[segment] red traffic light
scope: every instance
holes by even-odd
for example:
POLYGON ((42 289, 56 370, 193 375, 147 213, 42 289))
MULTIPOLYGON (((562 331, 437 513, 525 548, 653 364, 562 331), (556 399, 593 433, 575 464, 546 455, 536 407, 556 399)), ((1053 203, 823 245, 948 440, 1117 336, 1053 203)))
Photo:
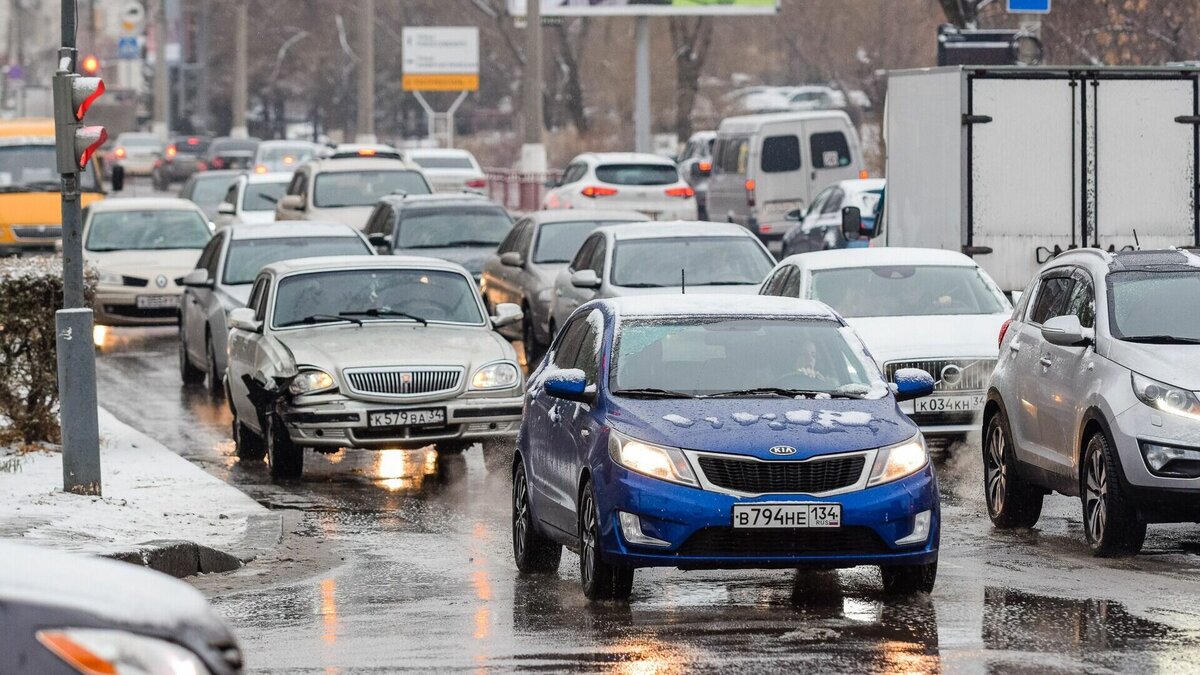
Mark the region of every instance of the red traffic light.
POLYGON ((75 77, 72 81, 72 106, 76 120, 82 121, 91 105, 105 92, 105 86, 102 79, 93 77, 75 77))
POLYGON ((89 75, 95 75, 100 70, 100 63, 97 57, 89 54, 82 60, 80 65, 83 73, 89 75))
POLYGON ((95 153, 107 140, 108 136, 104 126, 87 126, 75 128, 75 150, 77 162, 80 169, 84 169, 95 153))

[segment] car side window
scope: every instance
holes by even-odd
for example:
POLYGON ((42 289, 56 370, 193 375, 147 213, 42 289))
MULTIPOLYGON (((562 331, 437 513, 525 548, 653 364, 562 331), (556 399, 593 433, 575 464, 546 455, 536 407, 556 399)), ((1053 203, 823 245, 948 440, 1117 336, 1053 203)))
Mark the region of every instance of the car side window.
POLYGON ((603 325, 603 317, 601 313, 593 310, 585 320, 579 321, 584 327, 577 354, 575 358, 573 367, 583 370, 587 384, 594 384, 598 381, 599 359, 599 348, 601 335, 597 330, 597 325, 603 325))
POLYGON ((586 170, 585 165, 578 163, 573 163, 567 167, 563 175, 562 184, 569 184, 579 181, 583 176, 586 170))
POLYGON ((842 190, 835 188, 828 196, 827 200, 824 204, 821 213, 823 214, 834 213, 839 212, 845 196, 842 190))
POLYGON ((217 256, 217 251, 220 246, 224 235, 219 235, 212 238, 203 250, 197 262, 195 269, 206 269, 210 270, 210 278, 212 278, 211 267, 215 264, 214 261, 217 256))
POLYGON ((226 233, 223 233, 210 240, 209 246, 211 250, 211 255, 207 260, 205 266, 208 272, 208 278, 215 281, 218 277, 219 263, 222 249, 225 241, 230 235, 226 233))
POLYGON ((298 171, 294 175, 292 180, 287 190, 287 194, 292 195, 305 195, 307 188, 307 177, 306 173, 302 171, 298 171))
POLYGON ((1083 328, 1094 328, 1095 322, 1095 296, 1093 287, 1090 277, 1085 273, 1076 273, 1074 281, 1074 287, 1063 314, 1077 316, 1083 328))
POLYGON ((814 167, 818 169, 835 168, 848 166, 851 162, 850 151, 846 136, 840 132, 813 133, 810 139, 810 153, 814 167))
POLYGON ((1052 318, 1066 314, 1067 303, 1073 290, 1074 282, 1070 275, 1064 275, 1060 270, 1052 275, 1043 277, 1039 284, 1029 317, 1031 323, 1039 325, 1052 318))
POLYGON ((801 168, 800 142, 798 137, 794 135, 770 136, 764 139, 762 145, 761 168, 764 173, 779 173, 795 171, 801 168))
POLYGON ((563 329, 559 343, 554 349, 553 363, 557 368, 564 369, 574 367, 576 357, 578 354, 580 345, 582 341, 587 322, 580 318, 576 318, 563 329))
POLYGON ((593 236, 584 242, 569 266, 571 270, 576 271, 586 269, 591 257, 592 252, 597 243, 599 237, 593 236))
POLYGON ((809 213, 822 213, 826 202, 837 186, 830 186, 821 191, 813 201, 809 213))
POLYGON ((529 221, 523 219, 518 221, 505 237, 497 249, 497 254, 502 255, 505 253, 517 250, 517 240, 520 233, 529 221))
POLYGON ((598 277, 603 278, 604 267, 606 254, 606 240, 602 237, 598 237, 589 261, 588 268, 595 272, 598 277))
POLYGON ((786 278, 789 266, 785 266, 778 269, 765 281, 760 291, 760 295, 778 296, 784 280, 786 278))
POLYGON ((526 220, 518 233, 515 243, 515 250, 521 254, 523 258, 528 259, 532 254, 530 251, 535 228, 531 221, 526 220))
POLYGON ((228 189, 223 201, 236 207, 238 203, 238 190, 239 186, 237 182, 234 182, 228 189))
POLYGON ((792 298, 799 298, 800 294, 800 283, 802 274, 798 268, 790 265, 788 274, 783 282, 781 296, 792 298))
POLYGON ((270 283, 268 278, 265 277, 260 280, 262 285, 255 311, 256 320, 261 321, 265 321, 268 306, 270 300, 269 295, 270 283))

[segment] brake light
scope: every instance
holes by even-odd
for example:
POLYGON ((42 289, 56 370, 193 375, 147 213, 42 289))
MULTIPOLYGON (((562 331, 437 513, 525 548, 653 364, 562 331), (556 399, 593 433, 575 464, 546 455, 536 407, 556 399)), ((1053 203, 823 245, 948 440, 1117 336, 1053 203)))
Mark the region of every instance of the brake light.
POLYGON ((167 146, 165 153, 167 158, 174 158, 177 154, 177 148, 175 144, 172 144, 167 146))
POLYGON ((869 178, 870 176, 869 171, 865 170, 860 170, 859 174, 859 178, 864 180, 869 178))
POLYGON ((219 169, 223 168, 224 164, 224 160, 220 157, 214 157, 210 164, 213 169, 219 169))
POLYGON ((689 186, 683 186, 685 187, 670 188, 665 191, 666 195, 670 197, 687 198, 694 197, 695 193, 694 189, 689 186))
POLYGON ((260 164, 255 166, 255 174, 267 174, 267 166, 260 164))
POLYGON ((611 188, 596 186, 589 186, 582 189, 581 194, 586 197, 593 198, 609 196, 613 196, 617 194, 618 190, 611 188))
POLYGON ((372 148, 362 148, 364 149, 359 149, 357 154, 360 156, 367 157, 375 156, 378 152, 372 148))
POLYGON ((711 172, 712 168, 712 162, 700 161, 698 165, 700 172, 706 174, 711 172))
POLYGON ((756 203, 756 183, 754 179, 746 179, 745 184, 747 206, 754 207, 756 203))
POLYGON ((195 137, 189 137, 186 141, 187 145, 191 146, 198 145, 199 143, 199 139, 195 137))
POLYGON ((1002 344, 1008 330, 1012 322, 1012 319, 1008 319, 1003 323, 999 333, 998 342, 998 346, 1002 344))
POLYGON ((203 161, 199 161, 196 166, 198 171, 204 171, 208 170, 208 168, 207 164, 203 161))
POLYGON ((119 147, 115 149, 114 154, 116 158, 121 159, 126 157, 126 151, 123 147, 119 147))
POLYGON ((487 183, 486 179, 479 178, 481 179, 472 179, 467 181, 466 185, 471 188, 480 189, 487 187, 487 183))

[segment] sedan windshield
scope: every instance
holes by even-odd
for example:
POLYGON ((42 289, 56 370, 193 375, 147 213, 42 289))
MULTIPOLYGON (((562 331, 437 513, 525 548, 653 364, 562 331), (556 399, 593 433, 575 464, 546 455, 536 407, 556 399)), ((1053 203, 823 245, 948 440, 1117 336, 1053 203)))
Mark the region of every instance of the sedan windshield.
POLYGON ((498 207, 476 208, 460 208, 418 209, 404 214, 399 222, 396 248, 401 249, 470 246, 495 247, 505 238, 512 227, 512 221, 504 210, 498 207))
POLYGON ((623 240, 616 243, 613 254, 611 284, 618 286, 648 288, 679 288, 685 281, 687 286, 714 285, 758 285, 770 270, 773 264, 769 256, 756 241, 746 237, 707 237, 693 238, 673 237, 667 238, 623 240))
POLYGON ((1010 309, 999 289, 974 266, 930 265, 926 266, 894 265, 870 267, 853 267, 813 271, 809 297, 829 305, 845 317, 972 315, 1007 313, 1010 309))
POLYGON ((357 237, 342 236, 338 237, 308 237, 237 240, 230 244, 225 263, 223 285, 251 284, 262 267, 275 262, 300 258, 345 255, 369 255, 373 252, 357 237))
POLYGON ((105 212, 93 214, 88 230, 86 248, 90 251, 196 249, 203 248, 212 236, 207 223, 199 213, 187 210, 137 210, 105 212))
POLYGON ((616 185, 647 186, 669 185, 678 182, 679 178, 676 167, 669 165, 647 164, 610 164, 598 166, 595 170, 597 178, 603 182, 616 185))
POLYGON ((408 170, 373 170, 371 171, 354 171, 332 172, 319 174, 315 181, 314 203, 316 207, 326 208, 372 206, 382 197, 394 193, 417 194, 429 194, 431 191, 423 176, 419 172, 408 170))
POLYGON ((286 277, 279 283, 275 301, 273 324, 276 328, 343 321, 363 322, 376 321, 439 322, 479 325, 483 322, 476 291, 465 276, 452 272, 434 270, 385 269, 346 270, 308 273, 286 277))
POLYGON ((279 183, 248 183, 245 188, 242 209, 246 211, 274 211, 277 203, 282 197, 288 185, 284 182, 279 183))
POLYGON ((665 396, 765 396, 786 397, 823 395, 856 398, 880 398, 888 391, 877 369, 865 357, 858 337, 832 320, 760 317, 718 317, 684 318, 669 317, 626 321, 621 324, 611 385, 615 394, 665 396))
POLYGON ((545 223, 541 225, 533 258, 534 263, 568 263, 575 255, 588 235, 598 227, 620 223, 625 221, 595 221, 585 220, 554 223, 545 223))
POLYGON ((1110 273, 1108 277, 1110 304, 1110 329, 1116 339, 1162 343, 1200 341, 1200 270, 1177 270, 1160 272, 1132 271, 1110 273))

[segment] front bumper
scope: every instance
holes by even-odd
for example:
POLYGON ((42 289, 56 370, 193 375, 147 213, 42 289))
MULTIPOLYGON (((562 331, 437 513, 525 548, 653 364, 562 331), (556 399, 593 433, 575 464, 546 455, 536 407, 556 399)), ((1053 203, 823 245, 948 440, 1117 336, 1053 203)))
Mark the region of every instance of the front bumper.
POLYGON ((940 532, 940 498, 931 463, 910 477, 883 485, 826 497, 790 494, 741 497, 659 481, 608 463, 595 477, 602 526, 601 537, 603 557, 610 562, 637 567, 677 567, 683 569, 722 568, 780 568, 801 567, 838 568, 871 565, 884 566, 926 564, 937 560, 940 532), (842 527, 831 528, 735 530, 731 526, 734 503, 836 503, 842 505, 842 527), (635 545, 627 542, 619 524, 620 510, 640 517, 643 534, 668 542, 668 546, 635 545), (931 511, 930 531, 924 542, 897 546, 894 542, 913 533, 915 515, 924 511, 931 511))
POLYGON ((1161 412, 1138 402, 1123 413, 1115 416, 1110 428, 1122 469, 1121 481, 1132 497, 1132 502, 1145 522, 1200 522, 1200 478, 1180 478, 1155 475, 1148 467, 1140 446, 1141 441, 1171 446, 1200 449, 1200 422, 1177 415, 1161 412))
POLYGON ((283 412, 283 419, 293 442, 302 446, 331 448, 346 447, 369 449, 416 448, 439 442, 468 442, 516 437, 523 411, 523 397, 519 395, 498 397, 453 398, 415 403, 408 401, 392 403, 368 402, 336 395, 317 403, 287 406, 283 412), (372 427, 367 423, 370 412, 428 409, 443 407, 446 411, 446 424, 406 427, 372 427))
POLYGON ((102 289, 97 291, 94 304, 95 322, 100 325, 117 326, 139 326, 174 325, 179 323, 179 305, 164 307, 143 308, 138 306, 138 296, 177 296, 182 300, 182 292, 171 289, 156 289, 152 284, 145 288, 136 288, 132 287, 128 290, 116 290, 102 289))

